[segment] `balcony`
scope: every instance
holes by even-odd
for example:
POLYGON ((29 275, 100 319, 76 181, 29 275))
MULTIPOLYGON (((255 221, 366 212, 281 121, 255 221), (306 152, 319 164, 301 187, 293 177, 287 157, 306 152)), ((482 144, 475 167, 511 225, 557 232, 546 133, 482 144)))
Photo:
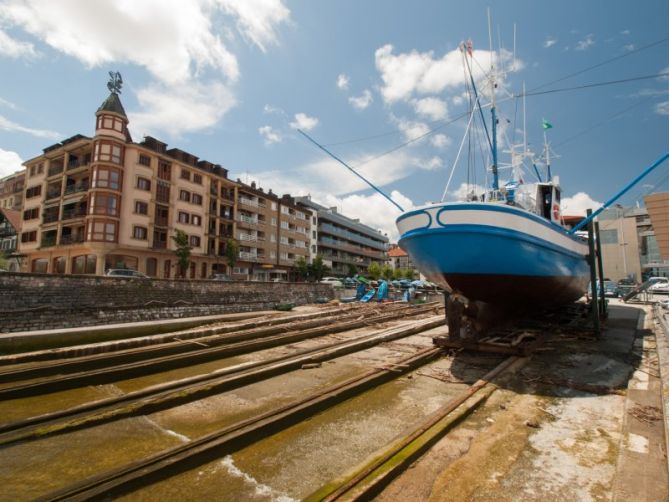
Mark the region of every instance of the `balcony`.
POLYGON ((81 192, 87 191, 89 189, 89 185, 87 181, 86 183, 81 183, 71 184, 66 186, 64 191, 64 195, 81 192))
POLYGON ((240 233, 239 236, 239 240, 241 241, 256 242, 257 240, 257 236, 250 234, 240 233))
POLYGON ((238 215, 237 220, 240 223, 248 225, 254 225, 254 226, 258 224, 258 220, 255 218, 250 217, 243 215, 238 215))
POLYGON ((43 213, 43 224, 51 223, 59 220, 59 212, 57 211, 53 213, 46 213, 48 212, 43 213))
POLYGON ((158 217, 157 217, 154 222, 154 225, 160 227, 168 227, 168 218, 158 217))
POLYGON ((47 172, 47 176, 49 177, 57 175, 62 173, 64 169, 63 161, 61 158, 59 162, 52 162, 47 172))
POLYGON ((57 190, 48 190, 46 196, 45 200, 49 200, 59 198, 61 194, 61 191, 59 187, 57 190))
POLYGON ((87 211, 86 207, 74 207, 76 208, 63 209, 63 213, 62 220, 68 220, 72 219, 81 218, 85 216, 87 211))
POLYGON ((257 253, 245 252, 240 251, 239 253, 239 257, 241 260, 250 261, 256 261, 258 257, 257 253))
POLYGON ((84 242, 84 238, 83 234, 78 234, 80 235, 65 235, 61 236, 60 241, 60 245, 69 245, 73 244, 82 243, 84 242))
POLYGON ((240 196, 238 200, 239 200, 239 203, 245 205, 253 207, 259 207, 259 203, 255 200, 240 196))
POLYGON ((321 223, 318 229, 319 233, 332 234, 332 235, 341 236, 347 239, 358 243, 365 244, 376 249, 385 250, 385 243, 342 229, 336 227, 327 223, 321 223))
POLYGON ((51 247, 56 245, 56 234, 52 235, 44 236, 41 241, 40 246, 42 248, 47 247, 51 247))
POLYGON ((72 159, 68 162, 67 170, 69 171, 79 169, 77 168, 88 166, 90 162, 90 158, 86 158, 82 160, 72 159))

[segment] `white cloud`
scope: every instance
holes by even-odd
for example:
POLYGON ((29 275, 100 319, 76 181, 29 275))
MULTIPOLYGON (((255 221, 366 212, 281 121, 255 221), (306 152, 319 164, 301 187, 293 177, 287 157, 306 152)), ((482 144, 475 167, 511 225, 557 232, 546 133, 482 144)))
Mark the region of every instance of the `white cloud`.
POLYGON ((411 102, 417 114, 428 118, 434 121, 443 119, 447 117, 447 103, 439 98, 431 97, 427 97, 422 99, 415 99, 411 102))
POLYGON ((588 34, 584 39, 577 42, 575 49, 581 51, 587 50, 590 47, 595 44, 594 38, 594 34, 588 34))
POLYGON ((274 130, 271 126, 267 125, 259 128, 258 130, 259 134, 263 137, 266 145, 270 145, 272 144, 281 142, 283 138, 279 132, 274 130))
POLYGON ((443 166, 443 162, 441 158, 435 156, 431 158, 424 161, 420 161, 419 164, 423 169, 431 171, 431 170, 435 170, 443 166))
POLYGON ((626 29, 622 31, 621 30, 621 35, 630 35, 630 30, 626 29))
POLYGON ((486 188, 484 186, 475 184, 473 185, 465 183, 461 183, 457 189, 448 192, 448 195, 450 195, 450 199, 456 201, 464 201, 473 194, 477 195, 477 196, 486 192, 486 188))
POLYGON ((32 135, 37 137, 54 139, 60 137, 60 134, 56 132, 48 130, 37 129, 26 127, 12 121, 1 115, 0 116, 0 130, 11 132, 20 132, 32 135))
POLYGON ((445 148, 451 144, 451 139, 446 135, 442 133, 438 133, 431 136, 430 141, 433 146, 439 148, 445 148))
POLYGON ((300 129, 304 131, 308 131, 313 129, 318 125, 319 121, 316 117, 310 117, 304 113, 301 112, 294 115, 295 120, 289 124, 292 129, 300 129))
POLYGON ((631 51, 635 49, 635 44, 628 44, 623 46, 623 50, 627 51, 631 51))
POLYGON ((666 116, 669 115, 669 101, 663 101, 665 102, 660 102, 655 105, 655 113, 666 116))
POLYGON ((667 75, 665 74, 669 73, 669 67, 666 67, 659 72, 665 75, 658 77, 658 80, 667 81, 669 80, 669 75, 667 75))
POLYGON ((135 135, 142 135, 152 133, 156 131, 163 131, 173 136, 178 136, 182 133, 205 129, 212 127, 220 120, 227 111, 235 105, 235 99, 227 87, 219 83, 203 84, 193 83, 167 86, 158 84, 152 84, 137 91, 137 98, 143 112, 129 113, 130 127, 135 135))
MULTIPOLYGON (((435 59, 432 51, 421 53, 414 50, 408 53, 393 54, 393 46, 388 44, 376 50, 375 55, 375 63, 383 82, 380 89, 385 102, 391 103, 401 100, 408 100, 415 94, 437 94, 448 88, 453 88, 464 84, 464 77, 462 55, 459 48, 446 53, 443 57, 435 59)), ((485 74, 482 66, 488 69, 491 57, 491 52, 483 50, 473 50, 473 56, 481 65, 474 64, 472 69, 475 79, 479 79, 485 74)), ((506 63, 513 71, 523 66, 521 61, 512 61, 512 54, 507 51, 501 51, 501 60, 496 63, 506 63)), ((493 59, 498 60, 497 56, 493 54, 493 59)))
MULTIPOLYGON (((399 129, 403 134, 405 141, 412 141, 417 139, 427 134, 430 130, 429 126, 422 122, 403 119, 396 119, 397 123, 399 129)), ((419 141, 413 144, 421 143, 419 141)))
POLYGON ((343 73, 338 75, 336 84, 339 89, 344 90, 348 90, 350 81, 349 77, 345 74, 343 73))
POLYGON ((266 104, 263 109, 264 114, 272 114, 285 115, 285 111, 281 108, 272 106, 273 105, 266 104))
POLYGON ((545 42, 544 40, 543 47, 545 48, 549 48, 556 44, 558 41, 558 39, 550 36, 547 36, 545 42))
MULTIPOLYGON (((160 129, 175 135, 213 126, 236 103, 232 86, 241 77, 237 57, 228 49, 233 25, 242 37, 265 52, 267 45, 277 43, 276 27, 289 21, 290 13, 281 0, 194 0, 186 2, 179 0, 98 0, 91 2, 76 0, 5 0, 0 11, 0 24, 21 29, 53 48, 78 60, 89 68, 105 66, 115 63, 135 65, 146 69, 156 81, 137 91, 137 99, 144 108, 133 115, 135 130, 160 129)), ((26 45, 23 52, 31 52, 26 45)))
POLYGON ((583 192, 579 192, 570 197, 563 197, 561 201, 562 214, 566 216, 585 216, 587 209, 591 209, 596 210, 603 204, 594 200, 587 194, 583 192))
POLYGON ((363 110, 367 108, 371 104, 373 100, 371 91, 365 89, 361 95, 356 97, 349 97, 349 102, 355 109, 359 110, 363 110))
POLYGON ((11 37, 4 31, 0 29, 0 55, 7 56, 13 58, 20 58, 24 57, 29 59, 37 57, 38 54, 33 45, 33 44, 16 40, 11 37))
POLYGON ((0 105, 13 110, 17 110, 18 108, 15 104, 9 101, 2 98, 0 98, 0 105))
POLYGON ((458 95, 451 97, 453 104, 458 105, 464 103, 465 99, 465 98, 459 95, 458 95))
POLYGON ((22 165, 22 160, 16 152, 4 150, 0 147, 0 178, 7 176, 16 172, 25 169, 22 165))
POLYGON ((243 36, 255 44, 264 52, 267 44, 275 44, 277 38, 274 27, 290 20, 290 10, 284 6, 281 0, 216 0, 224 9, 228 13, 237 19, 237 29, 243 36))

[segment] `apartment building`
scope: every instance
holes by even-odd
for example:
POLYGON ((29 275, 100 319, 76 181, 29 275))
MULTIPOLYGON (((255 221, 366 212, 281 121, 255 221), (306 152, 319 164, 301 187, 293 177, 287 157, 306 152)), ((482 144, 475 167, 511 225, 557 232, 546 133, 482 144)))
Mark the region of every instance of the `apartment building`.
POLYGON ((302 256, 307 261, 309 257, 308 235, 309 237, 311 211, 297 206, 295 200, 288 195, 279 197, 270 190, 266 192, 253 181, 249 186, 237 179, 238 187, 237 205, 238 209, 236 220, 237 228, 235 236, 239 243, 239 262, 233 271, 235 278, 244 278, 263 281, 295 279, 293 268, 295 260, 302 256))
POLYGON ((328 208, 316 203, 308 196, 294 198, 299 206, 313 211, 313 221, 318 222, 312 228, 311 238, 315 240, 315 249, 311 248, 312 254, 319 254, 323 259, 325 264, 330 267, 333 275, 346 276, 355 271, 366 271, 369 265, 373 262, 383 265, 387 259, 388 238, 379 231, 341 214, 333 207, 328 208))
POLYGON ((415 269, 414 265, 408 253, 402 249, 396 244, 391 244, 388 250, 388 259, 387 263, 394 269, 415 269))
POLYGON ((25 178, 25 173, 21 171, 0 179, 0 208, 5 209, 20 210, 23 202, 23 194, 25 178))
POLYGON ((227 239, 234 236, 237 184, 227 178, 227 171, 222 167, 175 148, 168 149, 167 145, 149 136, 139 143, 133 142, 128 130, 128 120, 117 91, 113 90, 96 112, 95 135, 91 138, 79 134, 44 149, 43 154, 25 162, 25 195, 22 208, 22 229, 19 241, 20 252, 26 257, 21 269, 31 272, 69 274, 102 274, 109 268, 131 268, 159 278, 173 278, 178 272, 173 237, 178 229, 187 233, 192 252, 190 267, 186 275, 191 278, 204 278, 215 272, 225 272, 225 248, 227 239))

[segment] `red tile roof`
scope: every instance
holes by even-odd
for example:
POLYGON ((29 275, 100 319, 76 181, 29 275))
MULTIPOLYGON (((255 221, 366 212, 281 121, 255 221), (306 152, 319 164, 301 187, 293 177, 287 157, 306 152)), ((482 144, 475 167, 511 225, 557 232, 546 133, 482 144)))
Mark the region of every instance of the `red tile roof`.
POLYGON ((395 248, 389 250, 388 252, 388 256, 392 258, 397 257, 403 257, 408 256, 408 253, 407 253, 399 247, 395 247, 395 248))
POLYGON ((1 212, 18 233, 20 229, 21 216, 19 211, 4 208, 0 208, 0 214, 1 212))

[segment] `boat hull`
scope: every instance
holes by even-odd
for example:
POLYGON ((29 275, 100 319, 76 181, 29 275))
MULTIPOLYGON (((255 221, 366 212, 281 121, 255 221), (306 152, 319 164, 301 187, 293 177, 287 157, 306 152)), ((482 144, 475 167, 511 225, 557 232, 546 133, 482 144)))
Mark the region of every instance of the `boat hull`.
POLYGON ((533 306, 545 307, 574 301, 584 294, 589 280, 589 269, 586 258, 588 249, 586 244, 560 227, 517 207, 485 203, 433 204, 404 214, 396 221, 401 234, 400 246, 409 253, 419 270, 430 280, 448 289, 456 290, 470 299, 508 307, 533 306))

